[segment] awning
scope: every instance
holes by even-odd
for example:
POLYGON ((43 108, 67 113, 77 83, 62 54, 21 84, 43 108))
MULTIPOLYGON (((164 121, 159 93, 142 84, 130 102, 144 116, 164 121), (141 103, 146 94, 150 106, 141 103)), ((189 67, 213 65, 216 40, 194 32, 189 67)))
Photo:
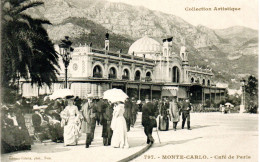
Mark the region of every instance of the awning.
POLYGON ((174 90, 178 91, 179 88, 178 87, 170 86, 163 86, 163 88, 161 89, 166 90, 174 90))
POLYGON ((177 90, 171 89, 163 89, 162 92, 162 96, 177 96, 177 90))

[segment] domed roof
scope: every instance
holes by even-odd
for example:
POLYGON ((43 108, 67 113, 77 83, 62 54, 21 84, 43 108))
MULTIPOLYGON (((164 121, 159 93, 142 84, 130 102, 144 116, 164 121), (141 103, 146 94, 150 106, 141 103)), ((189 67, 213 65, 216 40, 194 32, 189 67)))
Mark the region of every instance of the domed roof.
POLYGON ((150 39, 147 35, 143 37, 134 42, 130 47, 128 53, 131 54, 134 52, 134 54, 150 54, 161 53, 162 51, 160 43, 155 40, 151 38, 150 39))

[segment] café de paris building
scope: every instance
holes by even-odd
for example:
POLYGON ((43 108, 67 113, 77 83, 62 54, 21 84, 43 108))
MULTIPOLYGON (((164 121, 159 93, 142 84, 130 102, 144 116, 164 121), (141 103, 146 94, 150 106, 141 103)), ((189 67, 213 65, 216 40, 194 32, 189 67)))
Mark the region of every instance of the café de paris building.
MULTIPOLYGON (((146 35, 143 37, 135 41, 130 47, 128 53, 113 52, 109 50, 109 41, 108 36, 105 41, 105 49, 97 49, 93 48, 89 45, 75 47, 72 56, 68 69, 68 82, 69 88, 73 90, 76 96, 82 97, 90 93, 96 96, 102 96, 103 92, 112 88, 119 88, 126 92, 130 97, 134 97, 143 100, 147 94, 153 99, 154 98, 158 99, 165 96, 177 96, 178 99, 190 98, 192 103, 196 104, 200 103, 205 104, 206 99, 217 103, 224 96, 225 88, 219 88, 213 85, 213 72, 209 69, 202 69, 198 67, 193 67, 189 66, 188 53, 184 46, 181 47, 179 53, 174 53, 172 50, 172 38, 164 39, 162 44, 146 35)), ((59 62, 61 69, 60 74, 58 77, 58 82, 52 84, 51 88, 44 86, 40 88, 36 86, 32 86, 29 82, 24 81, 21 85, 21 92, 24 97, 28 97, 46 94, 50 94, 57 89, 63 88, 65 77, 62 59, 60 58, 59 62)))

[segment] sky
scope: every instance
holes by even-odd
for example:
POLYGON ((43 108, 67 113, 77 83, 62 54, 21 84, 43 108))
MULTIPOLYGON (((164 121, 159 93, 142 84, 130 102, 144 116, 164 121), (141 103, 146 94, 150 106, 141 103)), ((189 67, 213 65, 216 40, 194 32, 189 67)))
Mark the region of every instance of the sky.
POLYGON ((199 25, 203 25, 210 28, 215 29, 220 29, 227 28, 233 26, 243 26, 248 27, 254 29, 258 29, 258 9, 259 3, 258 5, 258 0, 107 0, 113 2, 120 2, 136 6, 142 6, 152 10, 162 11, 162 12, 175 15, 180 17, 189 23, 196 26, 199 25), (184 10, 188 7, 189 8, 195 7, 198 8, 205 7, 205 8, 224 7, 240 8, 240 11, 188 11, 184 10))

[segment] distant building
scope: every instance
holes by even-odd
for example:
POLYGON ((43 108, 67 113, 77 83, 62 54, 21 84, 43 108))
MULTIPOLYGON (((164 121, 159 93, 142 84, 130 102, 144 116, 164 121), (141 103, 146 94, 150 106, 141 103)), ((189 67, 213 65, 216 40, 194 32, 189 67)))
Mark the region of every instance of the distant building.
MULTIPOLYGON (((143 100, 146 95, 149 94, 151 98, 160 98, 164 96, 176 96, 180 99, 185 98, 190 98, 192 103, 205 103, 206 100, 220 101, 221 97, 224 96, 225 88, 219 88, 212 84, 213 83, 212 78, 213 74, 211 69, 203 69, 197 66, 193 67, 189 66, 188 54, 189 54, 185 46, 181 46, 179 54, 175 54, 172 50, 172 38, 163 39, 162 44, 147 36, 140 38, 131 45, 127 54, 109 51, 109 39, 106 35, 104 50, 91 48, 92 46, 87 45, 76 47, 74 49, 68 71, 68 79, 69 87, 74 91, 77 96, 81 97, 89 93, 98 96, 102 96, 103 92, 111 88, 118 88, 122 89, 131 97, 135 97, 143 100)), ((61 58, 59 61, 61 68, 60 75, 58 76, 59 82, 53 84, 51 90, 47 87, 39 88, 35 86, 31 87, 30 83, 23 82, 22 89, 23 96, 32 96, 42 94, 50 94, 55 90, 63 87, 64 83, 64 67, 61 58)))

